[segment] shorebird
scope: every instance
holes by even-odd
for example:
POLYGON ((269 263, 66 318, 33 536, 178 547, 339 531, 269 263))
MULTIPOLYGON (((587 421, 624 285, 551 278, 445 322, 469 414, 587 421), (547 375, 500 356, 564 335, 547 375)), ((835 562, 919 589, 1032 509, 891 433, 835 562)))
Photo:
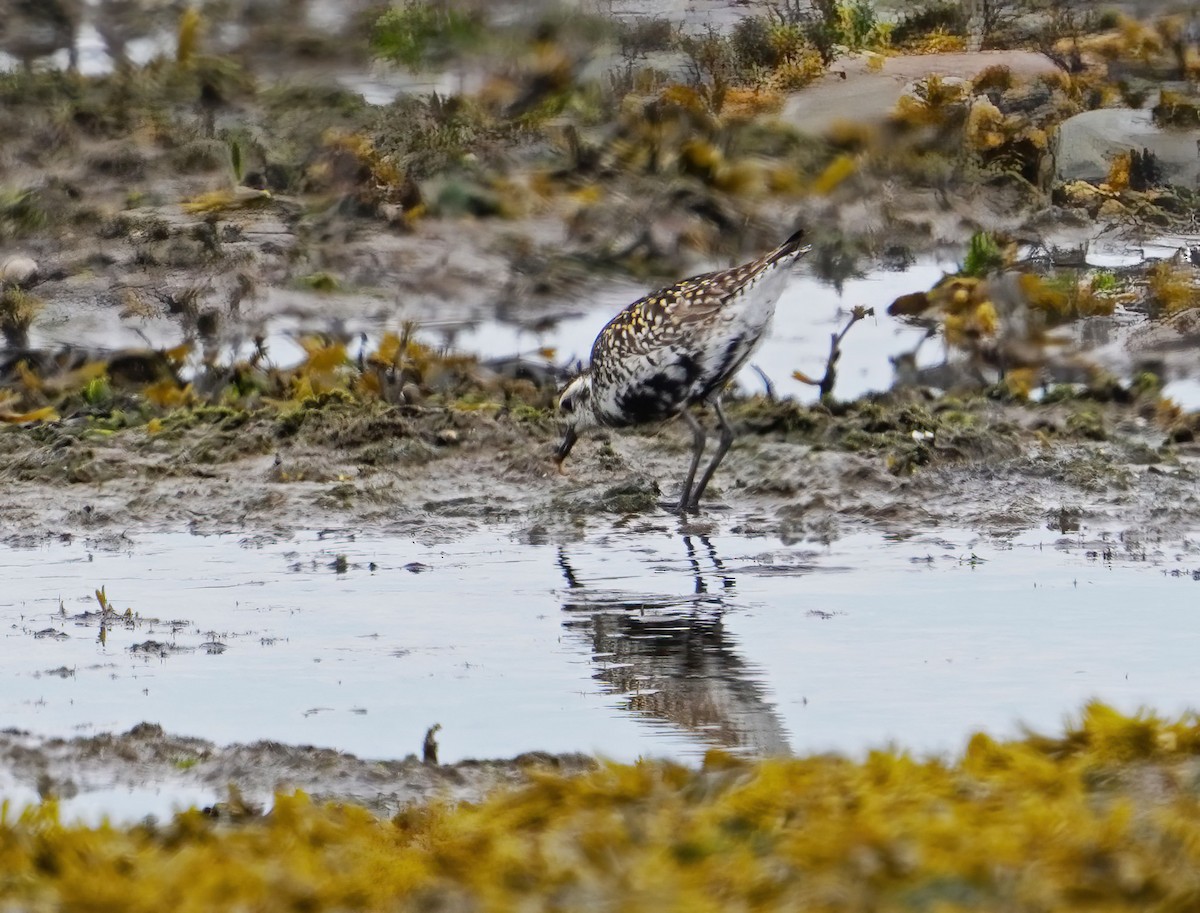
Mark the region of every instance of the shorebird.
POLYGON ((590 366, 566 386, 557 403, 566 423, 564 438, 555 455, 560 469, 582 430, 594 426, 619 428, 664 421, 681 415, 693 433, 693 453, 677 504, 668 505, 679 514, 695 512, 704 491, 735 437, 721 407, 720 396, 728 381, 745 363, 764 336, 789 275, 789 267, 808 250, 800 230, 766 255, 734 268, 701 274, 650 294, 628 305, 601 330, 592 347, 590 366), (720 428, 719 444, 698 483, 693 485, 706 442, 706 431, 690 410, 692 406, 712 405, 720 428))

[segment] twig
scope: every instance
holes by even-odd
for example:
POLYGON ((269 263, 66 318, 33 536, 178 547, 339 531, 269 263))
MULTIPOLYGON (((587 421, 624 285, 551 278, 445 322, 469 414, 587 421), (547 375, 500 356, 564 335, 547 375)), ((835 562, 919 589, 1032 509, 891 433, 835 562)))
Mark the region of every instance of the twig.
POLYGON ((841 343, 853 325, 868 316, 875 316, 874 308, 860 305, 853 307, 847 324, 838 332, 831 334, 831 344, 824 375, 819 382, 798 371, 793 373, 793 378, 818 387, 822 400, 831 394, 836 381, 836 366, 841 356, 841 343))
POLYGON ((773 402, 777 400, 776 389, 774 383, 762 368, 756 364, 751 364, 750 367, 759 377, 764 384, 765 392, 765 396, 768 401, 773 402))

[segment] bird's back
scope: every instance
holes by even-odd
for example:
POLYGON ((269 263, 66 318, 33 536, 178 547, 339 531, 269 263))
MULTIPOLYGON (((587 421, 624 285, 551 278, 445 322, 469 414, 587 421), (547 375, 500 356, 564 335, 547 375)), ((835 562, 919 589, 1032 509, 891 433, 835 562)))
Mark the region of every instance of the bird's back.
POLYGON ((620 312, 598 335, 591 356, 594 409, 599 422, 613 427, 670 419, 691 403, 702 402, 718 392, 747 360, 765 334, 788 276, 788 268, 802 249, 800 232, 765 256, 733 268, 692 277, 639 299, 620 312))

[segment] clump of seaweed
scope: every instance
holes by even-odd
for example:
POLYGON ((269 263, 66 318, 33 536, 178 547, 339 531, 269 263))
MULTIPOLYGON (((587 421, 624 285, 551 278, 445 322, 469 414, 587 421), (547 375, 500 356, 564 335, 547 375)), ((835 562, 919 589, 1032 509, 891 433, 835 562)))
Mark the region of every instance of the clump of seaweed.
POLYGON ((372 47, 380 56, 401 64, 414 71, 422 67, 440 65, 467 53, 481 44, 487 34, 485 21, 479 10, 455 4, 436 3, 425 0, 407 0, 388 9, 376 20, 371 38, 372 47))
POLYGON ((38 192, 32 189, 18 189, 0 189, 0 241, 24 238, 45 227, 50 218, 43 205, 38 192))
POLYGON ((1159 102, 1152 109, 1152 115, 1156 124, 1168 127, 1193 127, 1200 126, 1200 103, 1179 93, 1164 88, 1160 94, 1159 102))
POLYGON ((1169 261, 1158 261, 1151 266, 1147 275, 1147 284, 1151 314, 1169 317, 1200 305, 1200 292, 1193 281, 1189 270, 1184 269, 1169 261))
POLYGON ((495 793, 474 805, 441 801, 408 808, 389 821, 351 804, 314 804, 305 794, 277 795, 270 814, 235 801, 242 814, 214 816, 192 809, 165 823, 129 826, 66 824, 53 798, 19 813, 6 806, 0 822, 0 891, 21 909, 61 909, 85 895, 92 906, 156 912, 168 903, 181 913, 235 905, 263 910, 586 909, 599 904, 640 909, 651 891, 655 909, 721 908, 862 910, 923 908, 1019 909, 1035 897, 1048 908, 1070 908, 1088 899, 1109 910, 1186 909, 1199 888, 1194 853, 1200 818, 1190 785, 1200 744, 1200 722, 1193 713, 1172 721, 1144 711, 1131 717, 1094 702, 1061 733, 1004 741, 976 733, 958 759, 921 759, 901 750, 877 750, 858 761, 830 755, 750 761, 712 750, 698 769, 663 761, 603 765, 582 774, 563 774, 548 766, 528 769, 528 785, 495 793))
POLYGON ((8 285, 0 289, 0 330, 8 346, 18 349, 28 346, 28 334, 34 320, 44 307, 44 302, 38 297, 15 285, 8 285))
POLYGON ((1011 244, 1004 246, 985 232, 973 236, 958 275, 945 276, 928 291, 902 295, 889 306, 888 314, 918 321, 931 334, 940 333, 951 352, 965 354, 963 384, 973 377, 977 387, 987 386, 993 379, 1002 381, 1007 393, 1020 399, 1026 399, 1043 378, 1060 372, 1074 376, 1099 377, 1099 373, 1064 348, 1067 341, 1052 332, 1059 327, 1086 318, 1113 314, 1118 303, 1131 303, 1137 295, 1108 271, 1061 270, 1046 276, 1024 270, 1014 263, 1015 249, 1011 244))
POLYGON ((192 427, 214 426, 200 447, 181 455, 183 465, 219 462, 270 449, 270 437, 287 438, 315 425, 331 446, 352 450, 362 462, 378 461, 380 439, 415 436, 394 411, 429 415, 428 444, 435 449, 456 442, 458 433, 444 427, 456 415, 505 413, 521 421, 543 421, 553 404, 558 376, 546 352, 529 359, 482 364, 474 357, 430 346, 415 339, 413 325, 385 333, 370 347, 362 343, 352 352, 347 338, 309 334, 297 339, 306 354, 300 363, 284 368, 271 363, 263 341, 251 355, 225 363, 188 343, 166 350, 125 350, 114 353, 20 350, 0 361, 0 422, 35 426, 64 422, 70 436, 138 429, 132 447, 142 437, 176 439, 192 427))
POLYGON ((959 271, 960 275, 976 278, 981 278, 1005 265, 1006 258, 1000 246, 992 235, 986 232, 975 232, 970 239, 964 259, 959 271))

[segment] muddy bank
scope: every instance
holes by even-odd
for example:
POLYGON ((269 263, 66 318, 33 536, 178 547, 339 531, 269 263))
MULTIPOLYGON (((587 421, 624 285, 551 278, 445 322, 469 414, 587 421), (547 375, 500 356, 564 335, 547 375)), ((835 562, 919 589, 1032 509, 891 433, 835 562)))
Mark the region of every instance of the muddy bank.
POLYGON ((207 791, 214 814, 236 814, 269 806, 274 793, 302 790, 320 801, 350 802, 390 816, 407 806, 437 798, 475 803, 500 787, 523 785, 539 770, 570 774, 594 768, 596 761, 583 755, 524 754, 509 760, 464 761, 451 765, 425 764, 415 754, 399 760, 368 760, 330 749, 267 742, 222 746, 204 740, 166 733, 156 724, 144 723, 124 733, 66 739, 40 737, 11 729, 0 732, 0 758, 4 767, 3 787, 7 796, 20 795, 28 801, 56 797, 71 807, 71 800, 82 794, 156 790, 191 797, 207 791))
MULTIPOLYGON (((533 408, 400 406, 343 402, 337 397, 286 413, 199 409, 183 412, 156 433, 143 427, 108 430, 86 419, 0 433, 6 483, 0 493, 0 518, 8 544, 33 544, 46 537, 81 536, 103 540, 142 529, 280 533, 317 528, 361 529, 436 541, 505 521, 524 525, 530 536, 567 540, 588 526, 641 518, 671 522, 658 497, 674 497, 688 459, 691 437, 678 423, 627 433, 598 434, 582 441, 560 475, 550 459, 559 432, 551 412, 533 408)), ((942 524, 992 531, 1033 527, 1067 512, 1073 517, 1161 536, 1181 531, 1194 517, 1197 501, 1196 453, 1186 417, 1172 430, 1164 428, 1152 399, 1123 403, 1076 399, 1053 404, 1007 404, 981 398, 928 400, 889 397, 830 408, 752 399, 734 404, 729 415, 741 434, 714 481, 713 502, 687 525, 790 539, 828 540, 859 528, 898 531, 942 524)))

